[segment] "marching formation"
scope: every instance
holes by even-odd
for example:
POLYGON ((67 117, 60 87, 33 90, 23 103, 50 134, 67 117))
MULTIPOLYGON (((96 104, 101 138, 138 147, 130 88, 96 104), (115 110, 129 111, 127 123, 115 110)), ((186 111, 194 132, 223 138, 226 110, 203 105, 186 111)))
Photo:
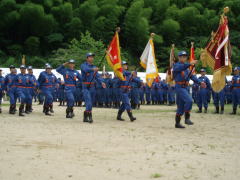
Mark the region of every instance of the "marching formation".
MULTIPOLYGON (((221 16, 218 30, 210 36, 212 36, 206 47, 201 53, 200 57, 204 67, 209 66, 213 71, 213 77, 212 84, 207 77, 205 68, 200 71, 201 76, 197 78, 195 70, 195 65, 199 62, 195 59, 193 41, 191 44, 190 57, 185 50, 178 52, 178 60, 175 60, 174 49, 173 44, 170 55, 170 64, 167 73, 166 81, 159 76, 158 69, 155 56, 153 38, 155 34, 151 32, 151 36, 140 58, 140 64, 146 71, 146 84, 138 76, 137 71, 129 71, 127 62, 121 60, 119 37, 120 28, 117 28, 114 36, 102 59, 106 58, 107 62, 114 72, 114 77, 108 73, 99 74, 99 68, 94 65, 94 60, 95 54, 90 52, 86 54, 86 61, 80 67, 81 74, 75 67, 75 60, 72 59, 58 67, 56 71, 63 76, 63 80, 57 78, 52 72, 52 67, 49 63, 45 65, 45 71, 41 72, 38 79, 34 78, 32 66, 20 65, 20 73, 17 73, 15 66, 10 66, 10 74, 3 78, 0 69, 0 105, 5 91, 10 100, 9 114, 16 114, 16 104, 18 100, 20 103, 19 110, 19 116, 23 116, 32 112, 32 102, 38 95, 39 104, 43 104, 43 113, 48 116, 52 116, 53 110, 53 102, 58 101, 60 106, 66 104, 66 118, 72 118, 75 116, 74 111, 74 106, 82 106, 84 101, 85 110, 83 116, 83 122, 93 123, 92 108, 94 107, 119 108, 116 120, 125 121, 122 117, 123 112, 126 111, 131 122, 136 120, 132 113, 132 109, 139 109, 141 104, 146 104, 159 105, 166 104, 171 105, 176 104, 175 128, 185 128, 181 123, 181 118, 184 114, 186 125, 193 125, 190 114, 193 102, 197 104, 198 108, 198 113, 208 113, 208 105, 211 101, 212 96, 216 110, 215 113, 224 114, 224 105, 232 103, 233 107, 232 115, 236 114, 238 106, 240 106, 240 82, 239 67, 234 67, 234 74, 231 82, 226 81, 226 76, 232 74, 231 55, 229 36, 228 20, 226 14, 230 10, 227 6, 221 16), (194 82, 190 87, 190 79, 194 82)), ((0 113, 2 111, 0 106, 0 113)))
POLYGON ((185 124, 192 125, 193 123, 190 119, 190 113, 192 106, 192 102, 196 103, 199 109, 197 113, 202 113, 202 107, 206 114, 212 97, 216 109, 215 113, 224 114, 224 104, 233 104, 233 110, 232 114, 236 114, 238 106, 240 105, 240 74, 239 76, 240 67, 235 67, 232 81, 226 81, 226 86, 221 92, 213 92, 209 79, 207 78, 205 69, 201 69, 201 76, 197 78, 189 69, 190 66, 193 66, 198 62, 195 60, 190 63, 186 62, 188 57, 186 51, 180 51, 178 54, 179 61, 174 64, 173 69, 173 76, 175 81, 175 85, 169 85, 159 76, 156 78, 150 87, 139 78, 136 71, 132 72, 128 71, 128 62, 122 61, 124 80, 119 79, 117 76, 112 77, 109 73, 98 74, 98 67, 93 65, 95 53, 86 53, 86 60, 80 67, 81 73, 75 69, 75 60, 70 60, 60 66, 55 70, 63 76, 63 80, 57 78, 52 72, 52 67, 49 63, 45 65, 45 71, 41 72, 37 80, 33 74, 33 70, 32 66, 20 65, 20 73, 17 73, 15 66, 11 65, 9 68, 11 72, 3 78, 2 73, 0 69, 0 103, 5 92, 7 93, 10 103, 9 114, 16 114, 16 104, 18 100, 20 103, 18 111, 19 116, 23 116, 32 112, 32 102, 37 97, 39 104, 43 104, 43 113, 49 117, 54 113, 53 108, 53 102, 58 101, 60 106, 66 105, 66 118, 74 118, 74 106, 85 106, 85 110, 83 116, 83 122, 93 123, 92 112, 92 107, 107 108, 118 108, 117 120, 122 121, 122 113, 126 110, 131 121, 137 120, 132 113, 132 109, 139 109, 141 105, 164 105, 170 105, 177 104, 176 121, 175 128, 185 128, 180 124, 181 116, 185 115, 185 124), (192 86, 188 83, 191 78, 194 82, 192 86))

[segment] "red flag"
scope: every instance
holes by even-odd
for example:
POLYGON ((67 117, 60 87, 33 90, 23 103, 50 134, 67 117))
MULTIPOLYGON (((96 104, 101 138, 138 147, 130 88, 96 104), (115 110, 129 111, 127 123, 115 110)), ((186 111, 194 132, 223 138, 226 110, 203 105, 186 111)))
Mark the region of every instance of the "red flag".
MULTIPOLYGON (((195 60, 194 46, 194 44, 195 43, 191 42, 190 56, 189 62, 191 63, 191 62, 195 60)), ((192 72, 192 74, 196 74, 195 69, 195 67, 194 66, 190 66, 190 68, 189 68, 192 72)))
POLYGON ((230 62, 231 54, 231 50, 229 38, 228 20, 225 14, 228 10, 228 8, 224 8, 224 13, 221 17, 218 29, 217 29, 216 33, 212 33, 212 37, 211 40, 206 47, 201 55, 201 59, 203 63, 203 66, 209 65, 214 71, 213 75, 213 79, 212 86, 214 91, 217 92, 221 91, 225 86, 226 83, 225 80, 226 75, 230 75, 232 71, 231 60, 230 62))
POLYGON ((112 68, 114 72, 119 79, 124 80, 123 73, 122 73, 123 71, 121 62, 120 49, 118 33, 117 30, 107 50, 106 58, 108 63, 112 68))

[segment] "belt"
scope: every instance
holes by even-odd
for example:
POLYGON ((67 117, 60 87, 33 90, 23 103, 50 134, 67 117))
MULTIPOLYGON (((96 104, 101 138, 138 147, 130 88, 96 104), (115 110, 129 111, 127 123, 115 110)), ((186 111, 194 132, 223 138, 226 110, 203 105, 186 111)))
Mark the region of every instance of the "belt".
POLYGON ((16 87, 21 88, 25 88, 27 87, 21 86, 17 86, 16 87))
POLYGON ((95 82, 83 82, 83 84, 95 84, 95 82))
POLYGON ((77 85, 73 84, 65 84, 65 86, 75 87, 77 85))
POLYGON ((33 87, 24 87, 27 88, 35 88, 33 87))
POLYGON ((240 86, 238 87, 233 87, 233 89, 239 89, 240 87, 240 86))
POLYGON ((47 88, 51 87, 54 87, 52 85, 48 85, 46 86, 42 86, 47 88))
POLYGON ((122 88, 131 88, 131 86, 119 86, 122 88))
POLYGON ((184 85, 188 86, 189 84, 189 82, 185 81, 179 81, 181 82, 176 82, 176 84, 183 85, 184 85))

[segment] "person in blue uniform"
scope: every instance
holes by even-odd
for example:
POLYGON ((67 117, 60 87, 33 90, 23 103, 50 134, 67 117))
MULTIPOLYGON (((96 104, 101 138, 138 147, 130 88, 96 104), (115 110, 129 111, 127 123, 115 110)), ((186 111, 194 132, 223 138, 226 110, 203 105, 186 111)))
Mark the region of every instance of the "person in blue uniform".
POLYGON ((111 90, 110 92, 111 84, 111 80, 110 75, 109 73, 105 73, 104 83, 106 84, 106 88, 104 88, 104 103, 106 108, 112 107, 111 106, 111 90))
POLYGON ((33 70, 32 66, 28 66, 27 71, 28 69, 28 74, 26 74, 27 83, 26 86, 26 102, 25 113, 27 114, 32 112, 32 105, 33 97, 36 91, 37 87, 37 82, 36 78, 33 74, 33 70))
POLYGON ((64 106, 65 104, 65 96, 64 91, 65 87, 65 83, 62 79, 61 81, 61 77, 59 80, 59 88, 58 92, 59 90, 58 94, 59 106, 64 106))
POLYGON ((203 83, 201 87, 200 85, 200 89, 197 97, 197 104, 199 109, 198 113, 202 113, 202 106, 204 106, 204 112, 207 113, 208 105, 208 94, 211 89, 211 85, 209 80, 207 76, 206 75, 206 70, 204 69, 202 69, 200 70, 201 76, 198 78, 200 82, 204 82, 204 85, 203 83), (205 85, 206 83, 206 87, 205 85))
POLYGON ((53 105, 53 92, 57 82, 57 78, 56 77, 52 72, 52 66, 50 64, 46 64, 45 67, 45 71, 41 72, 38 78, 39 87, 40 91, 40 93, 42 92, 45 98, 44 104, 43 107, 43 113, 48 116, 50 116, 52 115, 48 112, 52 112, 49 110, 52 109, 53 105))
POLYGON ((2 74, 2 69, 0 69, 0 113, 2 113, 1 105, 2 103, 2 99, 4 94, 5 86, 5 84, 4 86, 5 82, 4 78, 2 74))
POLYGON ((73 108, 75 103, 75 97, 77 80, 81 82, 82 82, 82 77, 78 71, 76 70, 75 69, 75 60, 72 59, 67 62, 59 66, 56 70, 57 72, 63 76, 65 84, 65 93, 67 104, 66 114, 66 118, 73 118, 74 116, 74 112, 73 108), (64 66, 68 66, 67 68, 64 66))
POLYGON ((132 74, 133 78, 138 79, 138 81, 133 81, 130 83, 131 89, 131 105, 132 109, 137 109, 135 108, 139 109, 140 108, 140 104, 139 89, 141 85, 141 81, 139 77, 137 77, 137 72, 135 71, 131 73, 133 74, 133 76, 132 74))
POLYGON ((193 83, 192 88, 192 98, 194 103, 197 103, 197 97, 199 93, 198 90, 199 92, 199 85, 197 83, 193 83))
POLYGON ((161 104, 167 104, 168 98, 168 86, 165 79, 164 78, 161 82, 161 87, 163 91, 163 103, 161 104))
POLYGON ((11 65, 9 68, 11 73, 6 75, 4 80, 5 84, 5 91, 6 91, 8 96, 9 96, 10 101, 9 114, 15 114, 16 110, 16 99, 17 101, 16 87, 13 80, 15 79, 16 75, 16 71, 15 66, 11 65))
POLYGON ((226 104, 231 104, 232 102, 232 92, 231 85, 232 87, 231 82, 232 81, 227 81, 227 83, 224 89, 225 91, 225 100, 226 104))
MULTIPOLYGON (((190 72, 189 68, 191 65, 195 65, 198 61, 194 60, 190 63, 186 63, 188 57, 186 52, 185 51, 181 51, 178 53, 178 57, 179 61, 173 65, 173 76, 176 83, 175 88, 177 99, 177 110, 175 118, 175 128, 185 128, 185 127, 181 125, 180 120, 181 122, 181 117, 185 112, 185 124, 189 125, 193 125, 193 123, 190 119, 190 112, 192 108, 192 99, 188 91, 189 80, 192 79, 195 83, 200 83, 200 82, 195 75, 189 74, 190 72)), ((203 82, 202 82, 203 85, 205 83, 203 82)))
POLYGON ((92 111, 93 101, 92 100, 96 93, 95 86, 95 81, 101 83, 102 87, 106 89, 106 85, 103 81, 98 72, 99 68, 94 65, 93 66, 94 58, 95 54, 91 53, 87 53, 86 56, 86 61, 82 64, 81 65, 81 71, 83 83, 83 95, 86 107, 86 109, 84 112, 84 116, 83 121, 86 122, 92 123, 93 121, 92 115, 92 111))
POLYGON ((124 80, 120 80, 119 83, 121 99, 122 103, 119 109, 117 117, 117 120, 121 121, 125 121, 124 120, 122 117, 122 113, 126 110, 131 121, 132 122, 136 120, 137 119, 133 116, 131 107, 129 97, 130 87, 131 89, 130 83, 133 81, 139 83, 140 83, 138 78, 134 77, 132 73, 128 71, 128 63, 126 61, 122 61, 123 69, 123 75, 125 79, 124 80))
POLYGON ((153 84, 152 82, 151 93, 152 105, 154 105, 158 104, 159 94, 159 89, 160 87, 159 82, 159 78, 157 78, 159 77, 155 78, 153 84))
POLYGON ((235 115, 237 111, 237 106, 240 105, 240 74, 239 76, 240 67, 235 67, 234 70, 234 74, 232 78, 232 99, 233 110, 231 114, 235 115))
POLYGON ((167 90, 168 96, 168 105, 171 106, 175 103, 175 85, 173 84, 169 84, 168 87, 168 92, 167 90))
POLYGON ((120 99, 121 101, 120 96, 120 90, 118 86, 119 84, 119 79, 115 74, 114 77, 112 80, 113 97, 113 107, 117 109, 120 107, 120 99))
POLYGON ((141 79, 141 84, 139 88, 139 94, 141 105, 144 105, 145 103, 145 95, 144 97, 145 93, 146 87, 141 79))
POLYGON ((20 73, 15 76, 14 83, 16 87, 16 92, 17 96, 20 100, 20 104, 21 103, 19 107, 19 116, 24 116, 24 106, 26 105, 27 101, 27 87, 29 82, 27 80, 26 67, 25 65, 21 65, 20 68, 20 73))
POLYGON ((147 105, 150 105, 151 103, 151 89, 153 88, 149 87, 149 86, 146 82, 145 84, 146 90, 145 88, 146 101, 147 105))
POLYGON ((214 95, 213 97, 215 109, 216 109, 215 112, 215 114, 220 114, 218 113, 222 114, 224 113, 225 97, 225 90, 223 89, 219 92, 214 92, 213 90, 214 95), (219 110, 219 103, 221 107, 221 111, 219 113, 220 108, 219 110))
POLYGON ((76 105, 77 106, 79 107, 82 106, 83 97, 82 90, 82 82, 78 80, 76 83, 76 90, 75 94, 76 100, 75 99, 76 105))

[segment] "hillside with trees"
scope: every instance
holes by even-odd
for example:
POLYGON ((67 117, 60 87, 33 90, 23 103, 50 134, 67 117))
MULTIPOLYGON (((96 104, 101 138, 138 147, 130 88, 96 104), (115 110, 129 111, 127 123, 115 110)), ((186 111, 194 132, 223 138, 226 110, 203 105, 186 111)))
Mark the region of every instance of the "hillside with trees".
POLYGON ((21 62, 21 57, 24 53, 27 58, 27 64, 31 64, 36 68, 42 68, 46 62, 50 62, 55 66, 71 58, 78 60, 78 64, 84 61, 86 51, 92 51, 97 54, 96 61, 100 61, 108 44, 112 37, 117 26, 121 27, 120 38, 122 58, 128 60, 133 68, 139 66, 139 58, 147 42, 151 32, 156 34, 154 39, 156 56, 158 65, 160 71, 164 72, 168 66, 170 47, 173 42, 176 47, 176 51, 182 49, 189 51, 191 45, 191 41, 194 41, 196 49, 196 57, 199 57, 201 48, 204 48, 210 37, 212 31, 217 29, 219 22, 219 18, 225 6, 230 8, 228 15, 229 20, 230 36, 232 47, 232 61, 234 65, 240 65, 240 4, 239 0, 0 0, 0 60, 1 66, 6 67, 11 64, 19 65, 21 62))

